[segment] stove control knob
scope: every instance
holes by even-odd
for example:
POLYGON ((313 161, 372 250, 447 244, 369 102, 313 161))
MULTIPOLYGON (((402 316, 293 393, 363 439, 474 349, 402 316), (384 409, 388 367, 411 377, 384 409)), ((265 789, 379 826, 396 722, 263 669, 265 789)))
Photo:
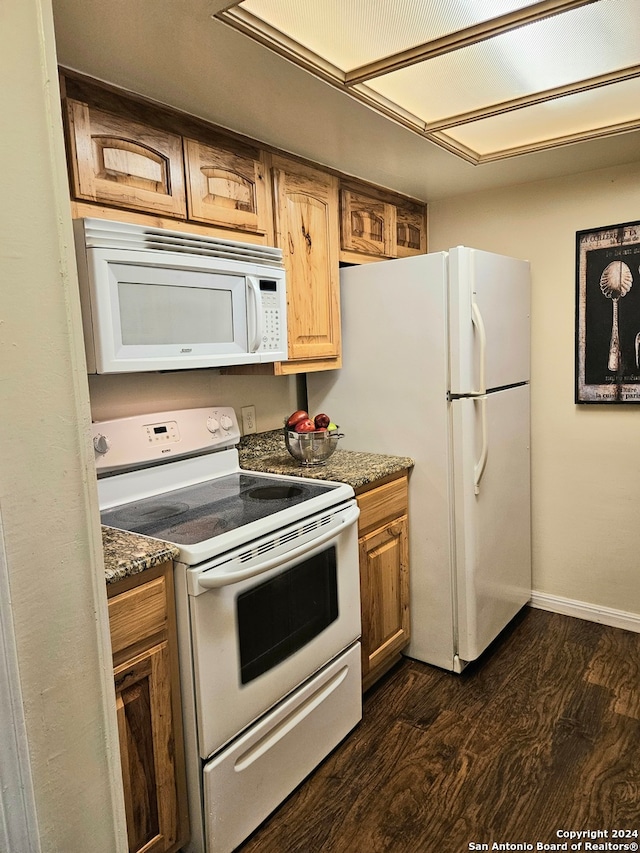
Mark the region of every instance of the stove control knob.
POLYGON ((220 419, 220 423, 223 429, 228 430, 233 426, 233 421, 227 414, 223 414, 220 419))
POLYGON ((220 424, 217 419, 211 416, 207 420, 207 429, 214 435, 219 429, 220 424))
POLYGON ((99 435, 94 436, 93 443, 95 451, 99 454, 103 455, 107 453, 111 446, 110 442, 106 436, 102 434, 97 434, 99 435))

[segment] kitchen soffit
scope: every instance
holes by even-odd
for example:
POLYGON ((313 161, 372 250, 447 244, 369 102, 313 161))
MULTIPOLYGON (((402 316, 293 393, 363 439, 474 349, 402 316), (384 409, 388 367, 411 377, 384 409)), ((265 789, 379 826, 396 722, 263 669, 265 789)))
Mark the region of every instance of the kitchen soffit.
POLYGON ((640 17, 637 0, 408 0, 243 0, 224 9, 215 16, 329 83, 467 161, 476 164, 640 129, 640 17))

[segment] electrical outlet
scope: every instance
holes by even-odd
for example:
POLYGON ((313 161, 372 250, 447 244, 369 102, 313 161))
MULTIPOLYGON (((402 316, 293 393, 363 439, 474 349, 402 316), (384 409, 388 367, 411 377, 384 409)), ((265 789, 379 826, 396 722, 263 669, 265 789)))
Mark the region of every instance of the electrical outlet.
POLYGON ((252 406, 241 407, 242 425, 244 435, 255 434, 256 432, 256 415, 255 406, 252 406))

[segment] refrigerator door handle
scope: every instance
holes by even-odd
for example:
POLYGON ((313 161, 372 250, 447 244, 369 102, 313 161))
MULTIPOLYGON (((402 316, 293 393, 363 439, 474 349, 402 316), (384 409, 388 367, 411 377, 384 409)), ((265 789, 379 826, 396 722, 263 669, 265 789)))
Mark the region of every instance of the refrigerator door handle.
POLYGON ((472 302, 472 324, 475 328, 478 334, 479 342, 479 379, 480 387, 478 391, 473 392, 468 396, 480 396, 486 394, 486 372, 485 368, 486 358, 486 332, 482 316, 476 302, 472 302))
POLYGON ((486 408, 487 400, 486 395, 474 398, 474 403, 480 405, 481 433, 481 449, 480 456, 474 467, 474 493, 478 496, 480 489, 480 482, 483 476, 486 465, 488 453, 488 441, 487 418, 486 408))

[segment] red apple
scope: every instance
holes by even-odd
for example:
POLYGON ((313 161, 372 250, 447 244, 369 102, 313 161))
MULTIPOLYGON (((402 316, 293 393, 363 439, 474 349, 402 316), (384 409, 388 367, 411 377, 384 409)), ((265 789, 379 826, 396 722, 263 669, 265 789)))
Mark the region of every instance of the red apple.
POLYGON ((315 424, 308 418, 296 422, 295 431, 298 433, 306 433, 310 432, 315 431, 315 424))
POLYGON ((324 413, 320 413, 315 416, 314 421, 317 430, 318 429, 327 428, 331 420, 329 416, 324 413))
POLYGON ((301 410, 297 410, 289 416, 286 422, 286 427, 291 430, 295 429, 298 423, 304 420, 309 420, 309 415, 307 411, 301 410))

